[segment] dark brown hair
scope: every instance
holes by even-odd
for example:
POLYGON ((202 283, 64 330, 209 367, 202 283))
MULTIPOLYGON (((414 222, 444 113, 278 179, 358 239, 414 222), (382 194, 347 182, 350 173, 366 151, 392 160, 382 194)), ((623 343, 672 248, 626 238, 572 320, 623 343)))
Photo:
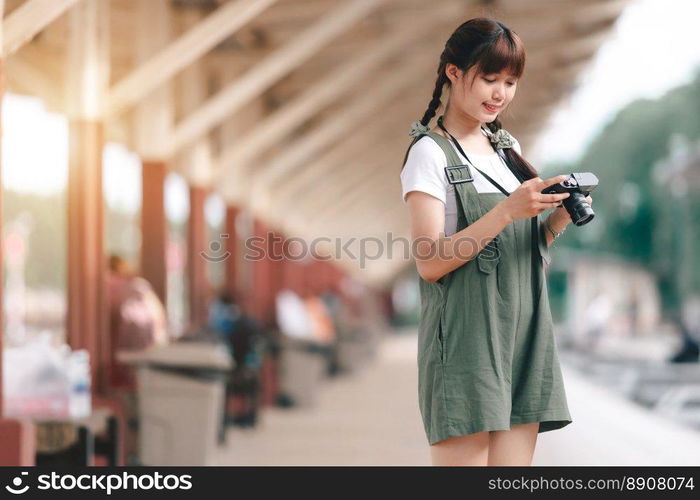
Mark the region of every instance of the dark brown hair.
MULTIPOLYGON (((468 20, 459 26, 448 39, 441 55, 437 71, 437 79, 431 100, 420 122, 425 127, 435 115, 440 106, 443 87, 451 83, 445 72, 447 64, 453 64, 466 73, 473 65, 476 69, 475 75, 484 74, 499 73, 505 69, 518 79, 523 75, 525 63, 525 52, 523 43, 517 34, 502 23, 489 18, 480 17, 468 20)), ((537 171, 520 155, 512 148, 503 148, 506 158, 513 167, 525 180, 538 176, 537 171)), ((494 133, 503 127, 497 116, 496 119, 485 125, 494 133)), ((405 165, 410 149, 421 136, 413 139, 406 152, 403 163, 405 165)))

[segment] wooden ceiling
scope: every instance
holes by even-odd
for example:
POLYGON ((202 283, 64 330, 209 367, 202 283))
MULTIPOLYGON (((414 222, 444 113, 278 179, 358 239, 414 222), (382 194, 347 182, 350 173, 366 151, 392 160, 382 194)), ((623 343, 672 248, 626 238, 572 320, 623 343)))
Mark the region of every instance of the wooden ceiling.
MULTIPOLYGON (((182 0, 5 0, 4 45, 7 90, 40 97, 50 110, 69 114, 70 86, 71 9, 84 2, 101 2, 107 20, 101 27, 108 41, 104 56, 109 66, 102 106, 108 140, 119 141, 143 155, 166 155, 172 167, 193 182, 206 183, 232 203, 239 203, 288 236, 346 241, 352 238, 409 239, 410 232, 399 180, 400 164, 410 140, 407 134, 411 122, 420 118, 432 94, 439 55, 449 34, 466 19, 490 14, 516 31, 527 46, 527 65, 517 96, 501 120, 527 151, 557 105, 577 87, 577 79, 610 32, 611 27, 630 0, 440 0, 182 0), (158 114, 166 126, 155 133, 152 114, 158 114), (206 154, 191 155, 195 148, 206 154)), ((413 261, 403 257, 400 244, 394 254, 360 263, 358 242, 354 259, 345 257, 340 264, 371 284, 387 283, 413 261)), ((376 241, 365 249, 375 253, 376 241)))

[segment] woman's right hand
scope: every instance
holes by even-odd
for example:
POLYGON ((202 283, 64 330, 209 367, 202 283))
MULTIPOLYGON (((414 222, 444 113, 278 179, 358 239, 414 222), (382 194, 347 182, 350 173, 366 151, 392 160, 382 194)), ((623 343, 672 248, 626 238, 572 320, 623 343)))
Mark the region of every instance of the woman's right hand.
POLYGON ((549 186, 561 182, 570 176, 567 175, 560 175, 544 180, 538 177, 525 181, 504 200, 499 203, 500 207, 507 219, 511 222, 518 219, 534 217, 545 210, 555 208, 560 205, 561 200, 569 197, 569 193, 544 194, 540 192, 549 186))

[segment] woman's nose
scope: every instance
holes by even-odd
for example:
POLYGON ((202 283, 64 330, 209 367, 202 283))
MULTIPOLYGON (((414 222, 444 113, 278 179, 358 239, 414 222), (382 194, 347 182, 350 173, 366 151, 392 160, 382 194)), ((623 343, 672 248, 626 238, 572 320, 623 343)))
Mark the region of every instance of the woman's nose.
POLYGON ((505 90, 502 90, 500 85, 494 90, 494 92, 493 96, 494 100, 499 101, 502 99, 505 94, 505 90))

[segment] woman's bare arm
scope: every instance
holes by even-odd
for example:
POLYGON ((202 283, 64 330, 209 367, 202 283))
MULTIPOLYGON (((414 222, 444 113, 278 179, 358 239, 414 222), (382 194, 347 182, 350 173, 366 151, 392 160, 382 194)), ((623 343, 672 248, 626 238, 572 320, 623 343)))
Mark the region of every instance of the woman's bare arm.
POLYGON ((569 196, 568 193, 543 195, 540 191, 546 187, 562 180, 566 177, 562 175, 545 180, 535 178, 525 182, 508 197, 472 224, 448 237, 444 237, 444 204, 439 199, 420 191, 412 191, 407 194, 413 246, 418 273, 426 281, 433 282, 472 259, 497 235, 511 222, 520 218, 533 216, 548 208, 553 208, 563 199, 569 196))
POLYGON ((498 205, 471 225, 447 237, 444 236, 444 204, 439 199, 420 191, 412 191, 407 194, 407 202, 412 223, 411 231, 418 274, 427 281, 433 282, 476 256, 510 221, 498 205))

